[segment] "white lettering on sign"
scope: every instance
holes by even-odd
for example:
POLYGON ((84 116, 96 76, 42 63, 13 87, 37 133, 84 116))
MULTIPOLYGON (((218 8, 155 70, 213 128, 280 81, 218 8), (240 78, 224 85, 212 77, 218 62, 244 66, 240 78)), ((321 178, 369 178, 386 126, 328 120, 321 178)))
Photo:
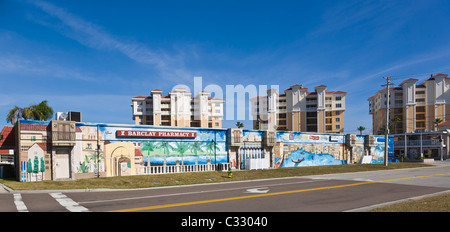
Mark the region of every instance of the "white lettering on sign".
POLYGON ((116 137, 155 137, 176 138, 195 138, 197 133, 195 132, 189 132, 169 131, 143 131, 123 130, 118 130, 116 133, 116 137))

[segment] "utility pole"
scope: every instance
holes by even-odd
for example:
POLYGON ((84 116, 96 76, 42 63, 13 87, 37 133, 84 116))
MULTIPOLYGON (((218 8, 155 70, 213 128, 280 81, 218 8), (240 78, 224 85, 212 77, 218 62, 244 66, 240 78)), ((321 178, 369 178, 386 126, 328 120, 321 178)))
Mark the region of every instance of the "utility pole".
POLYGON ((388 146, 389 128, 389 122, 390 108, 389 99, 390 91, 389 89, 392 84, 390 81, 391 81, 391 77, 384 77, 384 80, 385 78, 387 82, 386 85, 382 85, 382 86, 386 86, 387 90, 386 103, 386 116, 385 135, 385 145, 384 164, 386 166, 388 166, 388 146))

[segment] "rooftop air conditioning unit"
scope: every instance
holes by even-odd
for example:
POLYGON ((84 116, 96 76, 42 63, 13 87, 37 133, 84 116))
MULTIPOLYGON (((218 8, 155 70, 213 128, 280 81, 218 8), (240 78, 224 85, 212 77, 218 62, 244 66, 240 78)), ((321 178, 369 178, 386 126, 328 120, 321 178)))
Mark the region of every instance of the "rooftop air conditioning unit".
POLYGON ((81 112, 79 112, 69 111, 68 114, 68 120, 70 121, 81 122, 81 112))
POLYGON ((68 113, 66 112, 57 112, 56 115, 56 120, 65 121, 69 120, 68 119, 68 113))

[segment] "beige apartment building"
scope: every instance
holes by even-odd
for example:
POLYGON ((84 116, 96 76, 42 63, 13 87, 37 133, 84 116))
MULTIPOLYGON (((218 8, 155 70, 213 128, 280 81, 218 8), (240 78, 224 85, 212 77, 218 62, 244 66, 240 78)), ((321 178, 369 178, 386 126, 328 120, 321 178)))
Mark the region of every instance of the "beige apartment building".
MULTIPOLYGON (((390 94, 390 112, 389 119, 391 127, 390 133, 410 133, 419 130, 424 130, 431 131, 435 130, 434 120, 438 118, 445 122, 449 118, 450 112, 450 91, 448 91, 450 87, 450 80, 447 74, 436 74, 420 83, 418 79, 410 78, 403 81, 399 86, 389 88, 390 94)), ((373 124, 373 134, 383 134, 386 122, 386 111, 387 87, 379 91, 368 99, 369 103, 369 112, 372 116, 373 124)))
POLYGON ((345 102, 346 92, 338 91, 327 91, 327 86, 323 85, 316 86, 314 92, 310 92, 301 85, 295 84, 286 89, 284 94, 279 94, 276 89, 271 89, 267 90, 267 96, 260 96, 250 99, 252 107, 253 123, 254 129, 271 130, 284 130, 302 132, 335 133, 343 133, 344 129, 344 122, 345 102))
POLYGON ((133 96, 131 105, 133 113, 133 119, 136 125, 174 126, 183 127, 219 128, 222 128, 223 110, 223 106, 224 100, 217 98, 209 98, 210 93, 206 91, 201 91, 194 97, 192 97, 190 92, 183 88, 177 88, 172 91, 170 91, 168 96, 162 96, 162 90, 156 89, 152 90, 150 96, 133 96))

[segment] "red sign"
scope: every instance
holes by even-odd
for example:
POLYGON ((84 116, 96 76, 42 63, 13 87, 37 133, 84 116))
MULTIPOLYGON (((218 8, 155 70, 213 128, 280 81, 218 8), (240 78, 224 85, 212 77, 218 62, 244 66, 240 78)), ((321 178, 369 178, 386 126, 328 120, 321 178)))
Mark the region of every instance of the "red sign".
POLYGON ((195 138, 196 136, 196 132, 189 132, 169 131, 144 131, 124 130, 117 130, 116 133, 116 137, 143 137, 172 138, 195 138))

